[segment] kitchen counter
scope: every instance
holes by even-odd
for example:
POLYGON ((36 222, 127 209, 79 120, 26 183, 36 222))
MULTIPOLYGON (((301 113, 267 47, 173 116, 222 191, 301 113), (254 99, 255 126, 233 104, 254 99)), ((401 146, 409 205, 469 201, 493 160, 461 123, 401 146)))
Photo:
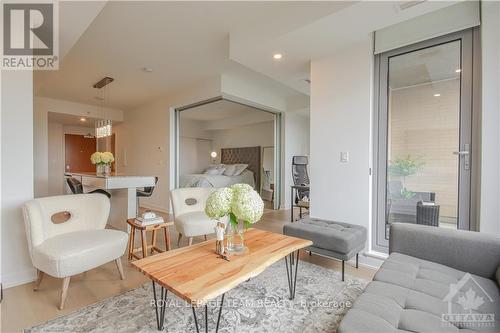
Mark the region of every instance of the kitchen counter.
POLYGON ((143 176, 115 173, 105 176, 90 172, 65 172, 64 177, 73 177, 79 180, 82 184, 84 188, 84 192, 88 192, 97 189, 102 189, 111 193, 111 208, 109 222, 114 228, 123 229, 127 226, 126 221, 129 218, 133 218, 137 217, 137 200, 136 192, 138 188, 155 186, 155 176, 143 176))

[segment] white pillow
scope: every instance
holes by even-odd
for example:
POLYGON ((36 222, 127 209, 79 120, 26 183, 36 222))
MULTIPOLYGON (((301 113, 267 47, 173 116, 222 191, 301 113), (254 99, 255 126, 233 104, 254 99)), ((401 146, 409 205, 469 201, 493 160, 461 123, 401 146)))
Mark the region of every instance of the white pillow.
POLYGON ((227 165, 225 166, 225 170, 223 174, 227 176, 234 176, 236 171, 236 165, 232 164, 234 165, 227 165))
POLYGON ((221 168, 223 169, 207 169, 204 173, 204 174, 209 175, 220 175, 224 172, 225 168, 221 168))
POLYGON ((235 164, 235 168, 236 170, 234 174, 234 176, 240 175, 243 171, 247 169, 248 165, 249 164, 235 164))
POLYGON ((225 170, 225 166, 222 164, 219 164, 215 165, 211 165, 205 170, 204 174, 213 175, 221 175, 223 174, 225 170))

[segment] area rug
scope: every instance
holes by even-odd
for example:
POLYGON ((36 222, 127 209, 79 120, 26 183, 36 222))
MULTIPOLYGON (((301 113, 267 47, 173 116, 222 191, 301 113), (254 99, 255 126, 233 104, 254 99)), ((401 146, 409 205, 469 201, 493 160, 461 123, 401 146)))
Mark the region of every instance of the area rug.
MULTIPOLYGON (((341 273, 303 261, 299 262, 299 267, 295 299, 290 301, 284 260, 271 266, 258 276, 242 284, 226 294, 220 323, 219 332, 336 332, 341 319, 364 289, 368 281, 346 275, 345 282, 340 281, 341 273)), ((83 308, 73 313, 49 321, 25 330, 30 333, 47 332, 158 332, 152 299, 152 284, 148 283, 143 286, 83 308)), ((168 307, 166 311, 164 332, 196 332, 193 315, 190 305, 172 294, 168 292, 168 307)), ((208 309, 209 331, 214 333, 218 312, 217 303, 213 302, 208 309)), ((200 307, 196 312, 201 331, 205 331, 204 309, 200 307)))

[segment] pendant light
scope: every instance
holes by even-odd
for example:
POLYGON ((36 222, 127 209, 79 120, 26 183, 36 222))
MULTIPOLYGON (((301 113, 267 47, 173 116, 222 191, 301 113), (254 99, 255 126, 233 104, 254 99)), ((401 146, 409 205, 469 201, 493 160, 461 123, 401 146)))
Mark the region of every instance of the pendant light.
POLYGON ((95 134, 96 138, 104 138, 112 136, 112 120, 107 117, 107 111, 106 113, 105 103, 108 93, 108 84, 114 81, 114 79, 110 77, 105 77, 92 86, 97 89, 99 89, 101 104, 103 112, 102 116, 103 118, 95 122, 95 134))

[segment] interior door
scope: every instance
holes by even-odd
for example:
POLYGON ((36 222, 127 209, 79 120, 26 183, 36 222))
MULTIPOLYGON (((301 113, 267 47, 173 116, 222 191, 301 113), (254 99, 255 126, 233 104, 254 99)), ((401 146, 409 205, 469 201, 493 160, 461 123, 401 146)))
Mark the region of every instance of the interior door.
POLYGON ((390 225, 395 222, 422 224, 455 229, 470 229, 470 212, 472 107, 472 31, 464 31, 388 52, 378 56, 379 84, 379 111, 376 119, 378 135, 376 189, 376 246, 387 247, 390 225))
POLYGON ((95 172, 95 166, 90 162, 90 157, 96 150, 96 139, 93 137, 88 137, 81 135, 65 134, 65 172, 95 172))

